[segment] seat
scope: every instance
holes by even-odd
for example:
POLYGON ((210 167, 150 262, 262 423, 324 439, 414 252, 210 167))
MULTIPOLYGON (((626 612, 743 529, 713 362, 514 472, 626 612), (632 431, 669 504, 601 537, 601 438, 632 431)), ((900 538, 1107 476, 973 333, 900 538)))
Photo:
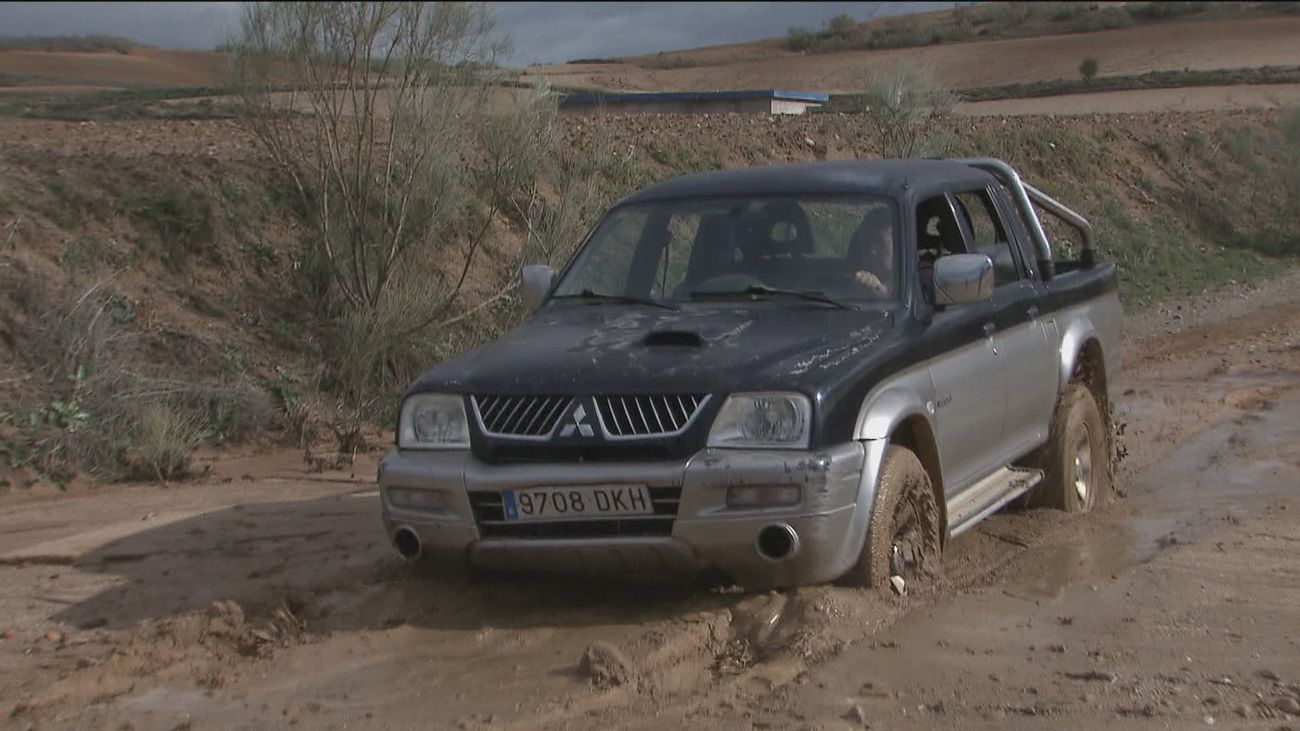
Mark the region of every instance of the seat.
POLYGON ((928 295, 933 294, 933 272, 934 262, 941 256, 958 253, 965 253, 965 244, 956 220, 946 199, 941 196, 923 201, 917 208, 918 274, 923 291, 928 295))
POLYGON ((691 292, 696 285, 728 272, 733 268, 735 244, 734 219, 726 214, 713 214, 703 217, 700 221, 692 245, 686 273, 680 291, 691 292))

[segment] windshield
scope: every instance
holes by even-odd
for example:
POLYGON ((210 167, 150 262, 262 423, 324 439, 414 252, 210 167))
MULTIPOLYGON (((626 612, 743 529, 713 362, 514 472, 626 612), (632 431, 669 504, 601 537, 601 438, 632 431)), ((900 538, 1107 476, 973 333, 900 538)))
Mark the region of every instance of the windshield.
POLYGON ((881 301, 894 299, 897 288, 897 229, 893 204, 887 199, 868 196, 801 196, 787 195, 674 200, 622 206, 604 217, 556 288, 553 297, 608 301, 610 297, 679 301, 736 296, 818 295, 834 301, 881 301))

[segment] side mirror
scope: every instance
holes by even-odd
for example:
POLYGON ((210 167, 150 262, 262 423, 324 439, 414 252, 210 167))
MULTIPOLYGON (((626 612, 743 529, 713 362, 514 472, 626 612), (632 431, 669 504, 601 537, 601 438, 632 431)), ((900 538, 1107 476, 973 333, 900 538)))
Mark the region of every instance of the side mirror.
POLYGON ((530 312, 539 306, 551 289, 555 275, 555 270, 549 265, 524 265, 521 270, 522 290, 521 294, 526 310, 530 312))
POLYGON ((938 258, 934 263, 933 277, 935 304, 940 306, 970 304, 985 300, 992 295, 994 288, 994 269, 992 261, 988 255, 967 253, 950 255, 938 258))

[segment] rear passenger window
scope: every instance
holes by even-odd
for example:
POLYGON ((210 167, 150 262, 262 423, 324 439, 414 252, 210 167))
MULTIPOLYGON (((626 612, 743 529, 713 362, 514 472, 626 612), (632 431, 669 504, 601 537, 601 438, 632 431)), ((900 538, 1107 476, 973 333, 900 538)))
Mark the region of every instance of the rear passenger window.
POLYGON ((978 190, 954 194, 960 214, 965 214, 973 238, 972 247, 973 252, 987 254, 994 263, 996 286, 1016 282, 1022 277, 1016 254, 994 203, 987 190, 978 190))

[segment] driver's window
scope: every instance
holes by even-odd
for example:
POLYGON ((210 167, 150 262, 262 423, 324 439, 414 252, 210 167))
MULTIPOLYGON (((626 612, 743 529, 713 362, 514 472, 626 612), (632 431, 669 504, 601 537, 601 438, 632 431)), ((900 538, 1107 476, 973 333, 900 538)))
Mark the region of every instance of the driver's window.
POLYGON ((995 205, 986 188, 972 191, 957 193, 953 196, 959 210, 966 220, 972 236, 972 251, 989 255, 994 265, 996 287, 1018 281, 1021 277, 1018 261, 995 205))

